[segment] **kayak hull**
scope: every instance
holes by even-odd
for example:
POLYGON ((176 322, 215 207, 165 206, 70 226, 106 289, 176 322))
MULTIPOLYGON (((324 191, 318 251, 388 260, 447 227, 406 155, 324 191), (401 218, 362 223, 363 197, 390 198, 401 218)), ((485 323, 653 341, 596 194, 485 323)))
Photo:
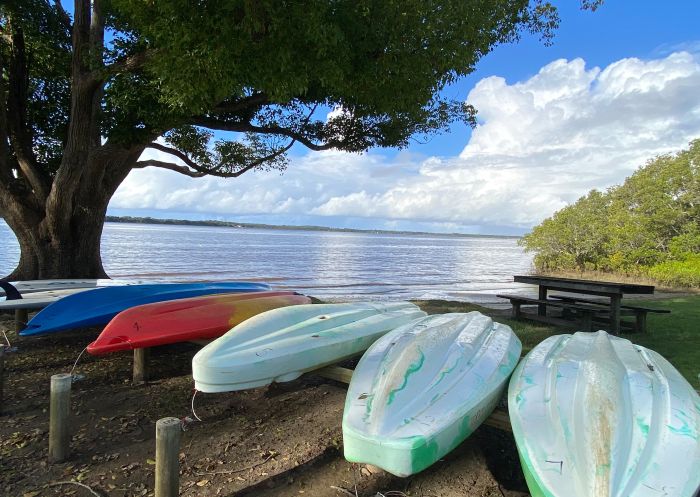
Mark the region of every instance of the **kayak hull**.
POLYGON ((22 299, 7 299, 4 297, 0 297, 0 310, 31 309, 42 309, 66 296, 87 290, 83 288, 68 288, 66 289, 46 290, 22 294, 22 299))
POLYGON ((73 328, 104 325, 120 312, 138 305, 197 296, 224 293, 243 293, 269 290, 269 285, 258 283, 234 282, 219 282, 215 283, 183 283, 113 286, 86 290, 62 298, 37 313, 20 335, 25 336, 37 335, 61 331, 73 328))
POLYGON ((700 486, 700 397, 674 367, 656 352, 600 331, 595 333, 580 333, 550 337, 532 350, 514 372, 509 388, 509 411, 514 435, 525 475, 532 494, 550 497, 627 497, 650 497, 663 494, 684 497, 694 497, 700 486))
MULTIPOLYGON (((105 278, 103 279, 51 279, 35 280, 13 281, 9 283, 19 291, 23 295, 31 293, 55 290, 80 289, 88 289, 109 286, 119 286, 139 284, 146 284, 159 283, 159 281, 130 279, 113 279, 105 278)), ((5 296, 4 290, 0 289, 0 296, 5 296)))
POLYGON ((311 298, 288 291, 271 292, 262 291, 252 293, 226 294, 198 297, 141 305, 122 311, 113 318, 94 342, 88 345, 87 351, 94 355, 194 340, 211 340, 219 337, 236 325, 253 316, 272 309, 293 305, 310 304, 311 298))
POLYGON ((516 365, 521 351, 520 341, 507 326, 498 324, 477 312, 428 316, 396 329, 378 340, 365 354, 356 367, 347 395, 343 419, 343 441, 345 458, 352 462, 373 464, 397 476, 406 477, 426 469, 452 450, 470 435, 492 412, 502 397, 509 377, 516 365))
POLYGON ((406 302, 383 304, 354 303, 350 304, 326 304, 302 305, 272 310, 253 317, 242 323, 198 352, 193 359, 193 374, 196 390, 210 393, 240 390, 262 386, 275 382, 291 381, 304 373, 354 356, 364 351, 378 338, 392 329, 425 315, 417 306, 406 302))

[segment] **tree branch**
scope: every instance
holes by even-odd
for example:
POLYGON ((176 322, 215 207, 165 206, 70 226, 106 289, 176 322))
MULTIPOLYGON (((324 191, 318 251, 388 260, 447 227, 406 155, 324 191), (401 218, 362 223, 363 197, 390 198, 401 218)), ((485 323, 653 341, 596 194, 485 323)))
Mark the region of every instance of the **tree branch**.
MULTIPOLYGON (((250 170, 278 157, 288 151, 294 144, 296 140, 291 140, 290 143, 268 155, 254 160, 233 172, 222 172, 215 168, 205 167, 198 164, 193 161, 184 153, 176 149, 154 142, 148 145, 147 148, 152 148, 172 155, 180 159, 190 168, 203 176, 208 175, 225 178, 231 178, 238 177, 250 170)), ((175 167, 186 169, 182 166, 176 166, 166 168, 192 176, 175 167)), ((142 162, 154 162, 162 164, 168 164, 164 162, 148 160, 142 162)), ((164 167, 163 165, 159 165, 156 167, 164 167)), ((149 165, 157 165, 155 164, 146 164, 149 165)), ((147 167, 145 165, 140 167, 147 167)))
POLYGON ((257 126, 247 122, 233 123, 210 117, 197 117, 190 120, 190 124, 214 130, 237 132, 249 132, 263 134, 271 134, 285 136, 293 140, 302 144, 311 150, 318 151, 328 150, 334 148, 338 148, 342 146, 343 142, 335 140, 322 144, 315 143, 310 139, 302 134, 291 129, 278 126, 257 126))
POLYGON ((72 23, 70 17, 61 4, 60 0, 54 0, 54 6, 62 23, 66 29, 66 30, 70 30, 72 27, 72 23))
POLYGON ((31 128, 27 122, 27 112, 26 103, 28 99, 29 78, 24 37, 22 30, 11 27, 11 49, 8 72, 7 112, 5 116, 8 134, 20 171, 30 186, 37 198, 43 201, 48 194, 48 179, 38 166, 33 149, 33 137, 31 128))
POLYGON ((263 92, 253 93, 252 95, 237 99, 224 101, 215 106, 211 113, 216 114, 236 113, 243 110, 247 110, 253 107, 258 107, 270 103, 269 99, 266 93, 263 92))
POLYGON ((135 168, 156 167, 171 170, 190 177, 196 178, 206 176, 206 173, 192 170, 185 166, 183 166, 172 163, 150 159, 149 160, 141 161, 136 162, 133 167, 135 168))
POLYGON ((154 49, 147 49, 147 50, 123 57, 100 69, 99 74, 95 73, 94 77, 100 80, 104 80, 111 76, 121 73, 134 71, 143 67, 149 59, 151 59, 158 51, 154 49))

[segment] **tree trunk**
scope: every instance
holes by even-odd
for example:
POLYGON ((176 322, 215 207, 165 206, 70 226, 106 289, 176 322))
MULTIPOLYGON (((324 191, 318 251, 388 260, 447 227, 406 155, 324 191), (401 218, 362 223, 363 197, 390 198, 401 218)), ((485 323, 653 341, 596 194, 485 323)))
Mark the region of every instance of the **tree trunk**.
POLYGON ((6 216, 6 220, 17 237, 21 251, 20 260, 17 267, 6 279, 13 280, 47 279, 56 278, 102 278, 107 277, 102 264, 100 249, 101 235, 109 197, 105 199, 91 199, 91 205, 77 205, 66 224, 59 226, 52 226, 50 219, 59 222, 64 216, 46 216, 37 223, 25 216, 6 216))
POLYGON ((20 260, 16 269, 3 280, 103 278, 107 276, 103 268, 100 249, 102 232, 108 204, 112 196, 144 149, 146 145, 137 145, 127 148, 106 144, 95 151, 83 166, 70 195, 53 185, 52 194, 58 200, 37 205, 26 201, 26 196, 7 195, 0 198, 0 211, 18 239, 21 251, 20 260))

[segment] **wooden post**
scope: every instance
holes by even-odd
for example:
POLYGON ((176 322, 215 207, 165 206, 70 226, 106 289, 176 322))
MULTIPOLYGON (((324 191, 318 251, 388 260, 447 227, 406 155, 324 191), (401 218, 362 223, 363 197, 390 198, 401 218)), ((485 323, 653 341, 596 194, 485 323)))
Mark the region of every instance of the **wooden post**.
POLYGON ((15 328, 18 333, 23 330, 26 326, 28 319, 28 309, 15 309, 15 328))
POLYGON ((147 365, 149 353, 149 348, 138 348, 134 349, 133 360, 133 384, 140 384, 145 383, 148 379, 148 370, 147 365))
MULTIPOLYGON (((546 300, 547 298, 548 289, 545 285, 540 285, 539 288, 538 295, 538 299, 541 300, 546 300)), ((541 316, 546 316, 546 307, 548 307, 544 304, 539 304, 538 307, 538 315, 541 316)))
POLYGON ((614 294, 610 296, 610 332, 615 335, 620 335, 621 295, 619 294, 614 294))
POLYGON ((2 415, 4 403, 4 360, 5 346, 0 344, 0 415, 2 415))
POLYGON ((71 391, 72 375, 67 373, 53 375, 51 378, 50 397, 50 416, 49 439, 49 462, 62 462, 68 458, 70 451, 70 395, 71 391))
POLYGON ((156 456, 155 479, 155 497, 178 497, 179 493, 179 453, 181 432, 180 419, 172 417, 166 417, 158 420, 156 424, 156 456))

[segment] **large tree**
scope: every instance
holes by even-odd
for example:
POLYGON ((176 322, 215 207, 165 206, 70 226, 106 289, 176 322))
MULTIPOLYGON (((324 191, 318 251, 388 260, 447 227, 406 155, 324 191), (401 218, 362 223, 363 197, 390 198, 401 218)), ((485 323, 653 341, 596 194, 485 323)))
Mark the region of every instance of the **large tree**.
MULTIPOLYGON (((286 167, 285 153, 296 143, 314 150, 337 149, 359 153, 371 147, 403 147, 413 135, 429 135, 445 129, 456 119, 474 123, 475 111, 463 102, 447 100, 440 91, 473 69, 478 60, 499 43, 514 41, 523 30, 538 32, 547 40, 557 23, 556 10, 546 2, 522 0, 316 0, 297 2, 278 0, 76 0, 69 13, 58 0, 4 0, 0 8, 0 213, 18 238, 22 256, 10 279, 104 277, 99 242, 109 199, 133 168, 163 167, 193 177, 207 176, 235 177, 253 169, 286 167), (175 162, 139 159, 148 147, 169 155, 175 162), (330 121, 318 109, 342 108, 330 121), (230 132, 226 141, 213 131, 230 132)), ((594 8, 598 2, 589 0, 582 5, 594 8)))

